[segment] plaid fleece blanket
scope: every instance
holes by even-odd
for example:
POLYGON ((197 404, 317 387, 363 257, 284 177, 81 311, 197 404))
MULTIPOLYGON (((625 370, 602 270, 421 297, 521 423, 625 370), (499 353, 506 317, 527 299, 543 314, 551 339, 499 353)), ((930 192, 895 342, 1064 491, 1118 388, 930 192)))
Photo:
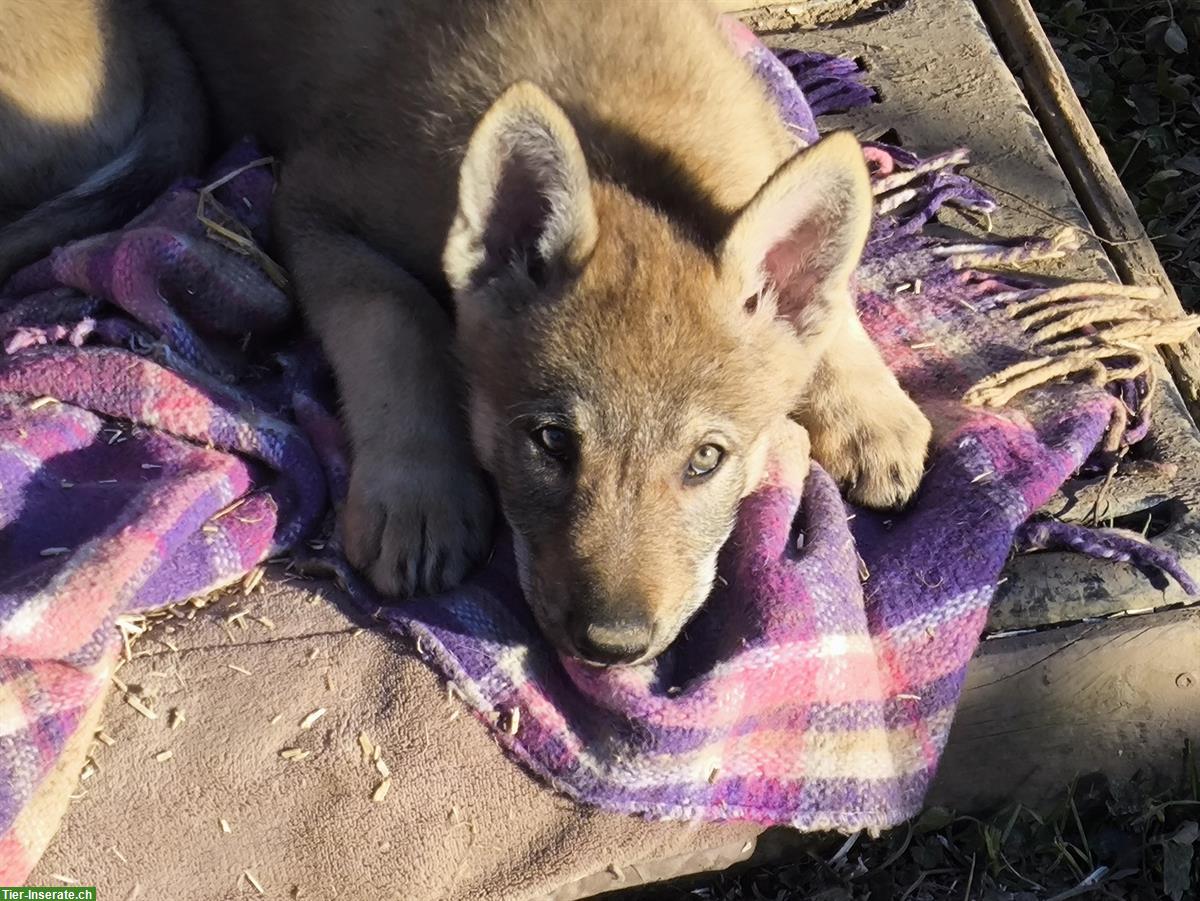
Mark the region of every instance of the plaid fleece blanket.
MULTIPOLYGON (((850 509, 825 473, 778 458, 765 485, 745 503, 721 563, 720 587, 678 642, 653 664, 606 672, 560 659, 541 638, 523 604, 507 545, 470 584, 447 595, 380 611, 382 624, 412 637, 417 651, 446 676, 516 760, 571 797, 606 808, 664 818, 742 818, 809 829, 878 829, 901 822, 919 809, 947 735, 968 659, 977 645, 1000 570, 1013 547, 1069 546, 1189 580, 1171 559, 1130 535, 1028 520, 1080 466, 1107 466, 1108 455, 1146 432, 1144 352, 1108 341, 1102 316, 1068 329, 1057 310, 1086 311, 1108 287, 1080 285, 1050 290, 1034 281, 988 270, 1068 250, 1062 236, 1015 245, 947 243, 922 231, 945 203, 985 213, 993 202, 957 170, 967 157, 958 152, 923 160, 897 147, 869 144, 878 217, 857 281, 861 316, 896 372, 934 421, 937 436, 925 484, 907 511, 888 515, 850 509), (1082 369, 1086 381, 1057 378, 1082 369)), ((235 581, 268 557, 303 548, 345 486, 345 462, 324 368, 294 328, 281 274, 255 247, 266 244, 272 173, 248 143, 218 162, 211 183, 183 182, 120 232, 74 243, 15 276, 0 294, 0 881, 20 883, 53 832, 55 760, 110 680, 119 642, 119 615, 160 607, 235 581)), ((817 139, 815 116, 870 97, 854 62, 794 51, 778 59, 732 22, 729 38, 765 81, 801 144, 817 139)), ((327 562, 370 610, 379 604, 339 560, 327 562)), ((1123 305, 1162 326, 1135 292, 1123 305)))

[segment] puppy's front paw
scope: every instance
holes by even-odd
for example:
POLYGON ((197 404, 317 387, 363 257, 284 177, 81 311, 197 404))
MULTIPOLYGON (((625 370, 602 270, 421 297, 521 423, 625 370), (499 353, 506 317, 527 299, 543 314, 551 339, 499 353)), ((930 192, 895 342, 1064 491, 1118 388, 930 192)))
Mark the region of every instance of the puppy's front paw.
POLYGON ((925 459, 931 435, 930 423, 920 408, 895 384, 867 402, 863 397, 853 413, 821 423, 821 428, 811 428, 813 456, 843 487, 853 502, 872 508, 892 508, 902 506, 917 489, 924 473, 925 459))
POLYGON ((457 586, 489 553, 493 539, 493 501, 487 484, 474 462, 463 462, 464 454, 449 452, 444 455, 426 454, 418 461, 396 454, 362 454, 353 467, 349 494, 343 513, 344 546, 349 561, 367 576, 378 591, 391 598, 434 593, 457 586))

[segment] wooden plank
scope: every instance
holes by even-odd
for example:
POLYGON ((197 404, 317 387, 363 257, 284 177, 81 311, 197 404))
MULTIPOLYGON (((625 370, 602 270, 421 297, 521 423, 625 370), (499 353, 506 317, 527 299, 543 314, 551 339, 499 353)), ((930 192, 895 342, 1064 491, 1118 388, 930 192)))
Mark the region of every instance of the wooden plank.
POLYGON ((871 13, 874 9, 886 6, 889 0, 789 0, 710 0, 720 11, 736 15, 752 28, 760 33, 776 33, 807 29, 848 21, 856 17, 871 13))
POLYGON ((1139 769, 1167 777, 1175 776, 1185 740, 1200 734, 1200 611, 1192 609, 1050 630, 1042 633, 984 643, 971 664, 964 692, 929 803, 980 812, 1018 801, 1042 808, 1079 775, 1102 771, 1114 779, 1126 779, 1139 769))
MULTIPOLYGON (((1045 134, 1123 282, 1128 284, 1157 285, 1165 292, 1169 311, 1178 313, 1183 308, 1132 203, 1070 83, 1069 78, 1040 25, 1029 0, 978 0, 977 4, 1005 59, 1021 83, 1045 134)), ((1162 349, 1168 367, 1194 418, 1200 410, 1200 336, 1194 335, 1187 343, 1162 349)))

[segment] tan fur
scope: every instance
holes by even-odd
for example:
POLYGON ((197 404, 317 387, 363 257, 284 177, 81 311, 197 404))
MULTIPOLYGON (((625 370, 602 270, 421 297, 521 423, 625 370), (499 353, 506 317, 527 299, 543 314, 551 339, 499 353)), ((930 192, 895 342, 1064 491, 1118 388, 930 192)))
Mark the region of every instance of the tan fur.
POLYGON ((865 165, 855 141, 844 134, 800 155, 752 73, 727 49, 711 8, 683 0, 407 0, 231 0, 215 10, 194 0, 161 0, 201 66, 227 138, 254 130, 283 161, 277 235, 303 305, 337 372, 356 462, 344 518, 348 554, 386 594, 434 590, 459 582, 491 547, 492 496, 475 460, 492 476, 516 542, 523 584, 542 629, 565 651, 600 660, 644 659, 664 649, 707 595, 739 501, 758 485, 768 454, 792 411, 812 430, 817 457, 865 503, 902 503, 919 481, 929 425, 900 389, 855 321, 847 282, 865 240, 870 204, 865 165), (725 449, 722 465, 702 480, 684 477, 691 458, 709 443, 725 449), (540 445, 549 422, 569 437, 571 453, 554 458, 540 445))
POLYGON ((169 30, 141 0, 0 0, 0 283, 14 270, 70 239, 119 225, 177 176, 195 168, 205 151, 205 112, 192 67, 169 30))
POLYGON ((6 62, 0 69, 0 202, 0 208, 31 207, 45 198, 64 191, 118 153, 136 125, 143 92, 133 44, 126 28, 113 28, 101 4, 68 0, 0 0, 0 55, 6 62), (77 135, 74 154, 61 158, 65 132, 77 135))

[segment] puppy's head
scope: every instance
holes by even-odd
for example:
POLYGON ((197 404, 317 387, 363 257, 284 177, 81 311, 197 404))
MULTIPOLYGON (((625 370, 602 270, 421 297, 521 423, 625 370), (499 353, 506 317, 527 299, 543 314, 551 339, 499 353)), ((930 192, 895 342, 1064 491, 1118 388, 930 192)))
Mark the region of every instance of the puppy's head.
POLYGON ((495 478, 515 539, 523 589, 543 631, 562 651, 603 665, 647 660, 665 649, 711 591, 718 551, 730 533, 739 501, 759 485, 773 432, 795 407, 830 336, 853 312, 848 283, 864 244, 870 213, 869 185, 860 148, 851 136, 834 136, 783 165, 736 218, 719 247, 705 247, 618 186, 591 178, 577 135, 562 110, 537 88, 520 83, 504 93, 478 125, 462 164, 459 207, 443 259, 458 311, 458 349, 468 381, 473 438, 482 464, 495 478))

